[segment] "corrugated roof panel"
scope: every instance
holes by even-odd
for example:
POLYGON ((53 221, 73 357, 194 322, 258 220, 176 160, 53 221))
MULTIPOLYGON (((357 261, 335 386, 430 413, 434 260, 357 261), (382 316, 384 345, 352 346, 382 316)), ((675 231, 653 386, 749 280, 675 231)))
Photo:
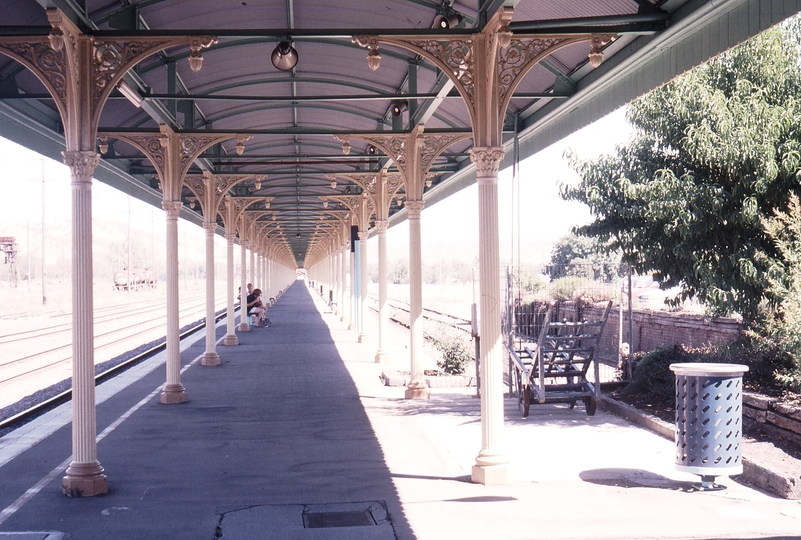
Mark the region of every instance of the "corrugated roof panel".
POLYGON ((515 8, 515 21, 524 20, 541 20, 583 18, 637 13, 639 7, 636 1, 630 0, 573 0, 567 1, 533 0, 525 2, 520 2, 515 8))
POLYGON ((49 25, 45 12, 35 0, 14 0, 16 1, 3 0, 0 12, 0 25, 10 25, 28 26, 49 25))

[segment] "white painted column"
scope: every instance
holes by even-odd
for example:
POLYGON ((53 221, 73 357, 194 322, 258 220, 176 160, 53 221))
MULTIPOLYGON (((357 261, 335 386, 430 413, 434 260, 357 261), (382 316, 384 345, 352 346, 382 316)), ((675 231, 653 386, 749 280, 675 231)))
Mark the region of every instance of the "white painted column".
POLYGON ((240 323, 237 330, 241 332, 246 332, 250 331, 249 318, 247 315, 247 297, 248 293, 247 288, 247 248, 248 242, 244 240, 240 240, 241 261, 240 310, 240 323))
POLYGON ((343 322, 345 319, 345 249, 341 245, 338 252, 337 250, 337 274, 338 288, 337 295, 339 298, 339 317, 343 322))
POLYGON ((359 343, 369 343, 368 320, 369 309, 368 296, 368 283, 369 281, 367 259, 367 245, 368 235, 367 231, 359 231, 360 247, 360 319, 359 317, 360 326, 359 343))
POLYGON ((92 216, 92 200, 91 196, 92 176, 100 157, 93 151, 69 151, 63 153, 65 164, 71 169, 72 235, 72 291, 73 305, 72 312, 73 366, 72 383, 72 459, 62 480, 62 491, 69 496, 92 496, 108 492, 107 478, 97 458, 94 365, 92 216))
POLYGON ((426 399, 430 398, 430 392, 424 379, 423 365, 422 361, 423 347, 422 289, 422 265, 420 216, 424 205, 424 201, 406 201, 406 206, 409 225, 410 243, 409 265, 410 289, 410 331, 411 337, 410 348, 411 368, 410 381, 405 392, 405 398, 410 399, 426 399))
POLYGON ((166 383, 160 395, 161 403, 168 404, 181 403, 187 401, 187 396, 184 388, 180 381, 179 299, 178 258, 178 219, 182 206, 181 201, 164 201, 162 205, 166 213, 166 248, 167 270, 166 274, 167 306, 166 350, 167 354, 166 365, 166 383))
POLYGON ((341 279, 340 288, 340 302, 341 308, 340 313, 342 322, 346 322, 348 310, 347 301, 347 253, 346 248, 344 245, 340 251, 340 281, 341 279))
POLYGON ((273 296, 272 291, 273 293, 273 277, 275 270, 275 266, 274 261, 270 258, 268 258, 268 268, 267 281, 268 295, 268 299, 273 296))
POLYGON ((227 298, 227 306, 226 335, 223 342, 224 346, 235 346, 239 344, 238 338, 235 333, 235 296, 234 245, 235 234, 226 231, 225 237, 227 242, 227 287, 228 291, 227 298))
MULTIPOLYGON (((255 289, 259 287, 258 280, 258 276, 255 263, 256 259, 255 252, 255 245, 250 248, 250 283, 252 283, 255 289)), ((249 245, 253 244, 252 240, 249 245)))
POLYGON ((378 350, 375 357, 375 362, 380 363, 384 363, 389 361, 389 355, 386 344, 386 334, 389 321, 389 315, 387 299, 388 293, 388 272, 386 235, 388 224, 386 220, 376 221, 376 226, 378 238, 378 277, 379 305, 378 350))
POLYGON ((349 312, 348 330, 352 330, 355 328, 357 304, 356 293, 356 270, 355 266, 356 262, 355 247, 347 250, 348 272, 348 298, 349 312))
POLYGON ((340 316, 342 321, 344 320, 343 301, 343 288, 342 265, 341 256, 342 258, 342 252, 341 248, 335 251, 333 264, 336 278, 335 285, 335 293, 334 300, 337 305, 336 314, 340 316))
POLYGON ((206 340, 206 348, 203 356, 201 360, 201 365, 208 366, 215 366, 220 364, 220 358, 216 350, 215 294, 214 236, 217 226, 216 222, 204 222, 204 226, 206 238, 206 340))
POLYGON ((327 292, 326 303, 336 301, 331 293, 334 289, 334 254, 332 253, 327 256, 326 261, 326 275, 327 283, 326 285, 328 290, 327 292))
POLYGON ((501 325, 500 272, 498 206, 498 190, 497 177, 499 165, 504 154, 502 148, 484 147, 471 150, 471 159, 476 163, 478 180, 479 221, 480 325, 482 446, 472 470, 472 481, 484 484, 504 484, 509 482, 509 459, 501 444, 501 433, 504 419, 503 400, 503 359, 501 325))
POLYGON ((260 285, 263 289, 263 293, 267 299, 269 296, 268 291, 266 287, 267 282, 266 275, 266 259, 264 254, 262 250, 260 250, 259 255, 259 281, 260 285))

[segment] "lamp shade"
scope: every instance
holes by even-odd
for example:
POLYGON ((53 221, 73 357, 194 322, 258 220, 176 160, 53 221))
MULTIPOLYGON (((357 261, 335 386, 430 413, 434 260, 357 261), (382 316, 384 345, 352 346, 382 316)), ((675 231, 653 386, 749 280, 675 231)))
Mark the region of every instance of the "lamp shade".
POLYGON ((283 71, 289 71, 295 67, 298 61, 298 54, 296 50, 289 41, 281 41, 272 52, 271 59, 272 63, 276 69, 283 71))
POLYGON ((407 110, 408 106, 408 101, 404 100, 393 100, 390 109, 393 116, 397 117, 401 116, 403 112, 407 110))
POLYGON ((434 27, 441 30, 455 28, 461 23, 462 19, 461 15, 457 13, 451 13, 447 15, 441 14, 437 15, 434 19, 434 27))

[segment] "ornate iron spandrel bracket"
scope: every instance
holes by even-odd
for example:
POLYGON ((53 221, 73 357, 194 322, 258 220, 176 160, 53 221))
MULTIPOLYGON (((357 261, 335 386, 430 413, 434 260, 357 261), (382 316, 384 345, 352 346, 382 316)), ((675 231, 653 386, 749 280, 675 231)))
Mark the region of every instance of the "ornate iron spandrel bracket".
POLYGON ((220 213, 225 221, 224 203, 223 198, 233 187, 254 177, 254 175, 230 174, 213 174, 205 171, 203 175, 187 175, 184 180, 184 185, 194 194, 201 205, 204 217, 208 220, 216 220, 216 216, 220 213), (207 192, 207 188, 210 184, 212 192, 207 192))
POLYGON ((591 41, 592 47, 589 57, 594 67, 600 64, 601 47, 615 38, 612 34, 519 35, 514 36, 509 26, 515 10, 511 7, 502 7, 480 33, 469 36, 444 34, 436 36, 409 35, 405 36, 377 35, 358 35, 351 37, 354 43, 369 49, 368 62, 371 69, 378 69, 381 57, 378 51, 380 45, 396 46, 421 56, 434 64, 448 77, 464 100, 470 114, 472 128, 482 125, 483 116, 494 109, 502 120, 515 88, 530 70, 543 59, 564 47, 583 41, 591 41))

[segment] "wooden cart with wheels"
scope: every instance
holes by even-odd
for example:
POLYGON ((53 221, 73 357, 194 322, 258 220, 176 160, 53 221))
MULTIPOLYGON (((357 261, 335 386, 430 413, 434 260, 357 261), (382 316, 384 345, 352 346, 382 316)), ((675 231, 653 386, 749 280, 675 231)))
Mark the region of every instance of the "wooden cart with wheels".
POLYGON ((594 357, 612 305, 609 300, 600 319, 577 322, 564 322, 551 321, 552 305, 547 310, 537 343, 519 350, 509 347, 517 390, 516 395, 519 408, 524 418, 528 416, 531 403, 569 403, 572 409, 578 401, 583 402, 587 415, 594 415, 600 398, 600 380, 599 365, 594 357), (591 364, 594 374, 592 383, 586 378, 591 364))

